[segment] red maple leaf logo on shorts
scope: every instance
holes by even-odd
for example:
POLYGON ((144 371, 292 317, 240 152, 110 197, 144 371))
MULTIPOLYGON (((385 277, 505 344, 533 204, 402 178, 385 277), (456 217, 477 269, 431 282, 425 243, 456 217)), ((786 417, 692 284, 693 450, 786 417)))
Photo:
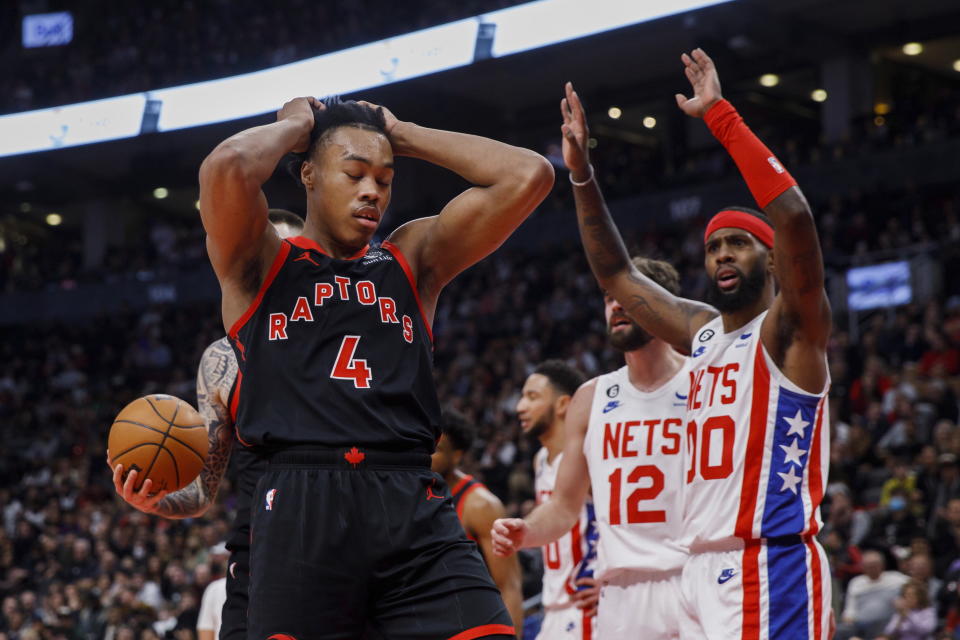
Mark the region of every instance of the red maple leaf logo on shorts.
POLYGON ((354 446, 349 451, 344 454, 344 459, 355 467, 362 462, 365 458, 365 454, 354 446))

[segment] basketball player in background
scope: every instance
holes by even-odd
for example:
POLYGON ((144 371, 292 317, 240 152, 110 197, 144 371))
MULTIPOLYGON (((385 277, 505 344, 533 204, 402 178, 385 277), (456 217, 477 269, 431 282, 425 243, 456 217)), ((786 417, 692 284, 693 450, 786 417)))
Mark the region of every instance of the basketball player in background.
MULTIPOLYGON (((565 534, 577 519, 592 491, 599 533, 596 574, 601 586, 596 625, 597 638, 642 638, 646 640, 671 640, 679 637, 680 605, 680 574, 688 555, 680 543, 682 516, 681 490, 684 482, 682 447, 687 380, 686 358, 662 340, 653 337, 628 318, 622 306, 608 294, 604 295, 605 315, 610 346, 624 353, 626 365, 615 371, 590 380, 575 392, 566 414, 566 439, 555 488, 549 500, 523 519, 499 519, 493 527, 494 548, 498 554, 512 554, 524 547, 543 546, 565 534)), ((634 257, 633 267, 675 296, 679 293, 679 275, 669 263, 634 257)))
MULTIPOLYGON (((152 480, 146 480, 138 493, 134 491, 137 471, 132 469, 123 483, 121 464, 114 468, 114 481, 116 492, 139 511, 168 518, 189 518, 202 516, 214 502, 231 456, 235 473, 233 484, 237 495, 237 509, 226 545, 229 554, 226 576, 226 599, 223 607, 219 638, 223 640, 246 640, 246 623, 248 600, 250 528, 250 510, 253 491, 257 481, 266 467, 266 462, 252 450, 243 446, 235 447, 236 438, 230 400, 235 389, 238 369, 237 361, 228 339, 224 337, 208 346, 201 359, 197 376, 197 407, 207 426, 209 441, 208 453, 200 474, 191 484, 176 492, 160 492, 156 495, 150 495, 152 480)), ((292 212, 280 209, 270 209, 267 217, 280 238, 298 236, 303 228, 303 219, 292 212)))
POLYGON ((494 521, 506 515, 503 503, 484 484, 459 469, 463 457, 472 446, 476 433, 474 427, 462 413, 452 409, 445 409, 442 414, 442 434, 432 458, 432 469, 443 477, 451 492, 454 508, 468 538, 477 543, 490 574, 499 590, 516 628, 522 630, 524 621, 521 571, 517 558, 498 556, 493 553, 491 538, 491 528, 494 521))
POLYGON ((681 56, 694 96, 676 95, 677 105, 689 116, 701 118, 731 155, 763 213, 740 207, 722 210, 709 221, 704 236, 710 305, 677 297, 634 268, 604 202, 588 158, 586 118, 580 101, 569 82, 562 103, 564 147, 574 189, 579 227, 589 263, 602 288, 610 293, 642 328, 692 357, 687 401, 683 541, 692 553, 680 578, 685 602, 681 635, 712 640, 767 638, 827 638, 831 629, 829 567, 823 550, 814 537, 822 525, 819 509, 828 472, 829 427, 824 420, 829 382, 825 351, 831 325, 830 307, 824 288, 824 268, 815 225, 808 204, 790 174, 745 124, 732 105, 723 99, 714 62, 700 48, 681 56))
MULTIPOLYGON (((554 537, 532 546, 542 546, 544 569, 542 588, 543 620, 538 638, 544 640, 563 638, 592 638, 599 589, 593 574, 597 533, 593 503, 583 498, 564 527, 558 528, 554 537)), ((538 505, 549 504, 557 485, 557 473, 563 459, 567 434, 566 424, 571 398, 585 379, 581 372, 560 360, 547 360, 540 364, 526 379, 516 409, 521 428, 525 435, 536 437, 542 446, 534 458, 536 500, 538 505)), ((584 492, 589 493, 589 486, 585 481, 584 492)))
POLYGON ((295 98, 283 106, 275 123, 249 129, 224 140, 204 161, 200 170, 200 209, 212 264, 222 288, 222 317, 238 362, 235 423, 242 443, 264 452, 270 459, 254 493, 249 596, 248 637, 258 640, 281 634, 300 639, 359 638, 366 621, 389 638, 513 637, 512 622, 475 546, 467 540, 450 501, 430 496, 437 476, 430 469, 430 455, 440 434, 440 409, 432 373, 431 325, 440 291, 453 277, 497 248, 545 197, 552 185, 552 166, 536 153, 477 136, 436 130, 401 121, 383 107, 335 99, 295 98), (390 201, 395 154, 415 157, 456 172, 472 185, 435 215, 407 222, 378 247, 369 247, 390 201), (298 153, 293 169, 305 189, 307 214, 303 237, 283 240, 266 224, 266 203, 261 189, 285 154, 298 153))

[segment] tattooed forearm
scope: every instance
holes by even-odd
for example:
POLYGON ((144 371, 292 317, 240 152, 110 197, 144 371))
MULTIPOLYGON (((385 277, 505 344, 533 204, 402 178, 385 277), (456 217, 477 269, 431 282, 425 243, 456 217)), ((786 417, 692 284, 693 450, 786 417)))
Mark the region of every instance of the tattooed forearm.
POLYGON ((228 463, 233 441, 232 430, 232 420, 227 407, 230 392, 238 370, 236 359, 226 338, 208 346, 201 361, 197 379, 197 394, 198 408, 207 426, 209 442, 208 453, 199 477, 188 486, 167 496, 157 504, 156 513, 169 518, 185 518, 201 515, 215 499, 228 463))
POLYGON ((200 486, 200 476, 190 484, 182 489, 168 495, 161 500, 156 506, 156 513, 167 518, 185 518, 197 516, 205 509, 206 505, 200 486))
POLYGON ((580 235, 591 268, 601 287, 619 301, 630 317, 651 334, 666 341, 680 350, 688 350, 692 332, 718 313, 712 307, 680 298, 665 289, 635 268, 595 180, 588 184, 574 189, 580 235))
POLYGON ((591 267, 600 283, 604 287, 604 280, 629 269, 629 256, 621 237, 608 210, 595 180, 588 185, 574 189, 577 213, 581 238, 591 267))

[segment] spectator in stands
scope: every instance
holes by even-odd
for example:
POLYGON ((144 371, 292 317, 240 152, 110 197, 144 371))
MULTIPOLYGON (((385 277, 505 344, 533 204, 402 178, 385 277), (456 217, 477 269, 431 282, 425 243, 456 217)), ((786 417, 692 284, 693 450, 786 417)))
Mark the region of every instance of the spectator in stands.
POLYGON ((885 628, 883 636, 879 636, 877 640, 932 640, 937 624, 936 609, 932 606, 925 583, 912 580, 903 585, 900 596, 894 600, 895 613, 885 628))
POLYGON ((907 574, 911 579, 924 585, 929 600, 936 601, 943 582, 933 574, 933 561, 930 555, 926 553, 914 553, 909 558, 907 562, 907 574))
POLYGON ((937 517, 933 528, 932 547, 936 550, 937 558, 935 565, 935 574, 944 576, 952 562, 960 556, 960 497, 948 500, 944 514, 937 517))
POLYGON ((885 570, 885 560, 882 553, 873 550, 864 552, 862 562, 864 574, 852 579, 848 585, 845 601, 845 605, 837 631, 837 640, 848 640, 855 637, 872 638, 883 630, 890 619, 897 598, 903 585, 908 581, 908 577, 899 572, 885 570))

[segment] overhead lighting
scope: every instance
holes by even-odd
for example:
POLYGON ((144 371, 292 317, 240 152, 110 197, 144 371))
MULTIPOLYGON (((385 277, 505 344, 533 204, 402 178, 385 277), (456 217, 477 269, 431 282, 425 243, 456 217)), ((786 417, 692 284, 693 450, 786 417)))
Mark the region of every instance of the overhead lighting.
POLYGON ((885 115, 889 113, 891 109, 890 104, 885 102, 879 102, 875 104, 874 110, 875 114, 880 115, 885 115))
POLYGON ((774 74, 763 74, 759 80, 760 84, 765 87, 773 87, 779 84, 780 79, 778 75, 774 74))
POLYGON ((19 209, 21 213, 29 213, 32 209, 32 205, 28 202, 22 202, 20 205, 19 209))
POLYGON ((921 43, 917 42, 910 42, 903 45, 902 50, 904 54, 911 56, 919 55, 923 51, 923 47, 921 43))
POLYGON ((613 106, 608 109, 608 116, 612 119, 618 119, 622 116, 622 111, 619 107, 613 106))
POLYGON ((811 94, 811 98, 816 102, 823 102, 827 100, 828 95, 826 91, 822 89, 815 89, 811 94))
POLYGON ((162 199, 166 198, 169 194, 168 190, 164 187, 158 187, 153 190, 153 194, 154 198, 158 199, 162 199))
POLYGON ((198 198, 195 202, 195 207, 199 212, 200 208, 200 201, 198 198))
POLYGON ((46 223, 50 226, 58 226, 62 223, 63 219, 61 215, 57 213, 48 213, 45 219, 46 223))
POLYGON ((598 145, 598 140, 592 137, 588 139, 588 141, 587 145, 589 149, 593 149, 597 147, 598 145))
POLYGON ((656 124, 656 120, 653 116, 648 116, 643 119, 643 126, 649 129, 655 128, 656 124))
POLYGON ((875 126, 879 127, 884 125, 885 123, 885 118, 882 116, 877 116, 874 118, 874 122, 875 126))
POLYGON ((952 66, 955 71, 960 72, 960 59, 958 59, 954 61, 952 66))

